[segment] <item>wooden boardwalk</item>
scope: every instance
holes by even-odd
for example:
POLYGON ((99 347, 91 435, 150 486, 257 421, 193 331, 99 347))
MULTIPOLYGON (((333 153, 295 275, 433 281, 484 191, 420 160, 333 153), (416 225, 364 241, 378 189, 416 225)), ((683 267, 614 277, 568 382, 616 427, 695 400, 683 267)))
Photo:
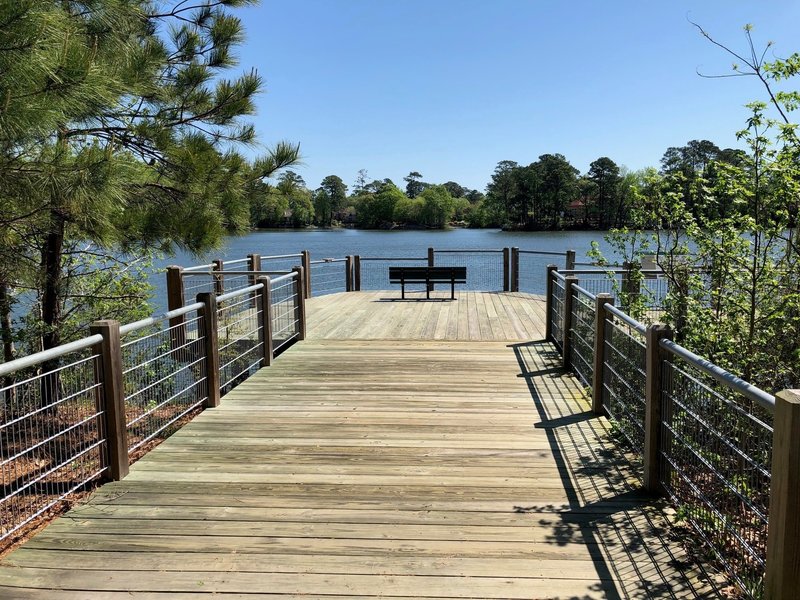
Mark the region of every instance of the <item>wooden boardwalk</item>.
POLYGON ((606 419, 592 417, 578 381, 559 370, 557 353, 541 339, 542 304, 520 295, 461 295, 459 302, 388 303, 364 293, 335 295, 310 302, 309 339, 291 348, 274 363, 224 397, 221 407, 207 411, 133 466, 126 480, 104 486, 88 502, 59 519, 0 564, 0 597, 25 599, 218 598, 556 598, 569 600, 647 598, 717 598, 707 575, 688 558, 665 521, 660 504, 642 496, 626 459, 607 440, 606 419), (475 328, 455 326, 435 312, 474 306, 480 332, 498 336, 494 315, 500 306, 526 302, 527 321, 516 312, 518 324, 501 325, 509 340, 469 343, 475 328), (394 319, 393 310, 419 315, 419 319, 394 319), (434 342, 437 330, 452 338, 434 342))

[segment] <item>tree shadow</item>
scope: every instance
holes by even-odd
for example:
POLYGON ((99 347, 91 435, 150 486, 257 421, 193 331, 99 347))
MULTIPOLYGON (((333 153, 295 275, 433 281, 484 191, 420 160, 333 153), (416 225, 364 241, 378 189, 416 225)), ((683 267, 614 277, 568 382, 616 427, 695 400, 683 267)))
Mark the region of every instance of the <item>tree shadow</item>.
MULTIPOLYGON (((721 597, 712 575, 688 557, 679 542, 678 535, 670 526, 665 513, 665 503, 642 490, 636 467, 609 439, 609 427, 605 418, 591 413, 582 385, 559 365, 561 358, 549 342, 538 341, 510 345, 520 369, 519 377, 525 378, 539 421, 534 427, 543 431, 556 464, 567 502, 565 509, 548 512, 543 506, 514 506, 514 512, 539 514, 538 525, 548 531, 545 541, 558 547, 585 546, 600 581, 599 588, 609 599, 680 598, 708 599, 721 597)), ((581 596, 573 596, 569 600, 580 600, 581 596)))

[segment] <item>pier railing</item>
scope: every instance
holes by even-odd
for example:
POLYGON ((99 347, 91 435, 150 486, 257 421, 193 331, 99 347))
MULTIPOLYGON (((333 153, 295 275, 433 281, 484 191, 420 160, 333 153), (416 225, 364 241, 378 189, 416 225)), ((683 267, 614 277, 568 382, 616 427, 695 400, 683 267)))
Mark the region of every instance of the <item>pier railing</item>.
POLYGON ((253 285, 258 275, 286 273, 301 265, 306 273, 305 292, 308 298, 341 292, 389 289, 388 266, 400 264, 411 266, 468 266, 467 284, 461 289, 476 291, 507 291, 544 292, 542 276, 545 265, 556 257, 563 258, 565 269, 575 269, 575 251, 557 252, 515 248, 517 247, 464 249, 430 247, 423 256, 372 256, 354 255, 313 259, 307 250, 294 254, 270 256, 250 253, 246 258, 224 261, 220 259, 207 264, 186 267, 174 266, 167 267, 167 296, 169 309, 173 310, 183 306, 199 292, 225 293, 253 285))
POLYGON ((219 405, 220 398, 259 369, 272 363, 274 357, 294 342, 305 337, 305 272, 302 267, 278 276, 258 274, 253 284, 219 295, 210 290, 198 293, 197 301, 168 312, 125 325, 109 320, 94 322, 87 338, 0 365, 0 464, 0 542, 8 539, 47 512, 56 509, 75 492, 86 489, 101 479, 116 480, 126 476, 129 465, 197 411, 219 405))
POLYGON ((564 274, 551 265, 547 272, 547 336, 561 352, 565 368, 572 369, 591 395, 593 412, 609 416, 613 436, 626 448, 639 466, 637 471, 645 490, 666 494, 675 505, 677 517, 690 525, 718 558, 735 581, 752 598, 790 598, 800 587, 800 450, 800 392, 782 391, 776 398, 673 342, 671 329, 658 323, 646 325, 615 306, 615 295, 599 290, 618 291, 621 285, 602 284, 600 271, 571 271, 564 274))

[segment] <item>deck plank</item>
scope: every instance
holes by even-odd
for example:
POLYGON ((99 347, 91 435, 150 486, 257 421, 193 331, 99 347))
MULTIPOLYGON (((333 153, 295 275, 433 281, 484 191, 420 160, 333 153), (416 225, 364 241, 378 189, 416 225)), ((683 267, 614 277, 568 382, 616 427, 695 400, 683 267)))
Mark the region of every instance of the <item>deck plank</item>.
POLYGON ((457 301, 397 301, 394 292, 361 292, 314 299, 309 303, 309 336, 223 398, 220 407, 204 412, 137 463, 126 479, 101 487, 87 503, 75 508, 0 562, 0 597, 27 599, 62 598, 306 598, 581 598, 717 598, 712 576, 691 561, 667 523, 661 503, 643 494, 628 459, 608 440, 608 421, 591 415, 579 382, 558 369, 559 357, 542 339, 543 302, 529 294, 458 294, 457 301))

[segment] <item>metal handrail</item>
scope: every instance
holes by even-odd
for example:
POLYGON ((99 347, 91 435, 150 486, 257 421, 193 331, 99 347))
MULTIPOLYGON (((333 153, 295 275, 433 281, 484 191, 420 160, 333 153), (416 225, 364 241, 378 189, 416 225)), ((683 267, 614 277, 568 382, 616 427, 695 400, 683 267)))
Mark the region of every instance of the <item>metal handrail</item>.
POLYGON ((590 292, 584 288, 576 284, 573 284, 572 287, 573 290, 578 292, 588 297, 592 301, 596 300, 596 295, 590 292))
MULTIPOLYGON (((295 272, 291 272, 270 280, 270 285, 274 285, 282 282, 289 279, 293 279, 297 273, 295 272)), ((251 287, 256 287, 255 285, 251 287)))
POLYGON ((434 253, 499 253, 503 252, 503 249, 434 249, 434 253))
POLYGON ((10 374, 21 369, 40 364, 44 362, 58 358, 67 354, 89 348, 103 341, 103 336, 99 334, 95 334, 81 339, 30 355, 26 356, 4 363, 0 364, 0 377, 10 374))
POLYGON ((206 276, 210 275, 225 276, 260 275, 282 275, 291 272, 286 270, 276 271, 266 271, 262 270, 256 271, 233 271, 230 270, 226 271, 217 271, 199 272, 183 273, 183 275, 190 276, 206 276))
POLYGON ((153 325, 162 321, 185 315, 191 312, 201 309, 203 304, 198 302, 174 310, 165 312, 159 315, 155 315, 141 320, 120 326, 120 335, 124 335, 153 325))
POLYGON ((278 255, 266 256, 262 256, 261 259, 262 263, 265 260, 274 260, 283 259, 303 257, 303 253, 297 253, 295 254, 278 255))
POLYGON ((552 271, 554 279, 558 279, 563 282, 565 281, 565 276, 559 271, 553 270, 555 271, 552 271))
POLYGON ((640 322, 634 319, 622 311, 612 304, 604 304, 603 307, 605 311, 617 317, 638 332, 644 335, 646 332, 646 326, 640 322))
POLYGON ((346 262, 347 259, 343 258, 323 258, 325 259, 320 259, 308 262, 310 265, 323 264, 331 263, 346 262))
POLYGON ((211 269, 216 266, 213 262, 209 264, 201 265, 197 265, 189 267, 183 268, 183 273, 186 274, 187 272, 207 269, 211 269))
POLYGON ((427 261, 427 257, 369 257, 361 256, 358 258, 362 261, 427 261))
POLYGON ((520 249, 519 252, 521 254, 536 254, 540 255, 559 256, 566 256, 566 252, 545 251, 533 250, 526 250, 520 249))
POLYGON ((246 258, 242 259, 236 259, 224 261, 221 263, 224 265, 231 265, 238 264, 247 263, 251 260, 249 258, 246 258))
POLYGON ((246 294, 250 292, 262 289, 264 284, 259 283, 254 285, 253 285, 230 292, 217 296, 217 302, 221 302, 229 300, 246 294))
POLYGON ((769 412, 774 412, 775 406, 775 397, 709 361, 695 354, 671 340, 661 339, 660 347, 679 357, 715 380, 750 400, 754 401, 769 412))

